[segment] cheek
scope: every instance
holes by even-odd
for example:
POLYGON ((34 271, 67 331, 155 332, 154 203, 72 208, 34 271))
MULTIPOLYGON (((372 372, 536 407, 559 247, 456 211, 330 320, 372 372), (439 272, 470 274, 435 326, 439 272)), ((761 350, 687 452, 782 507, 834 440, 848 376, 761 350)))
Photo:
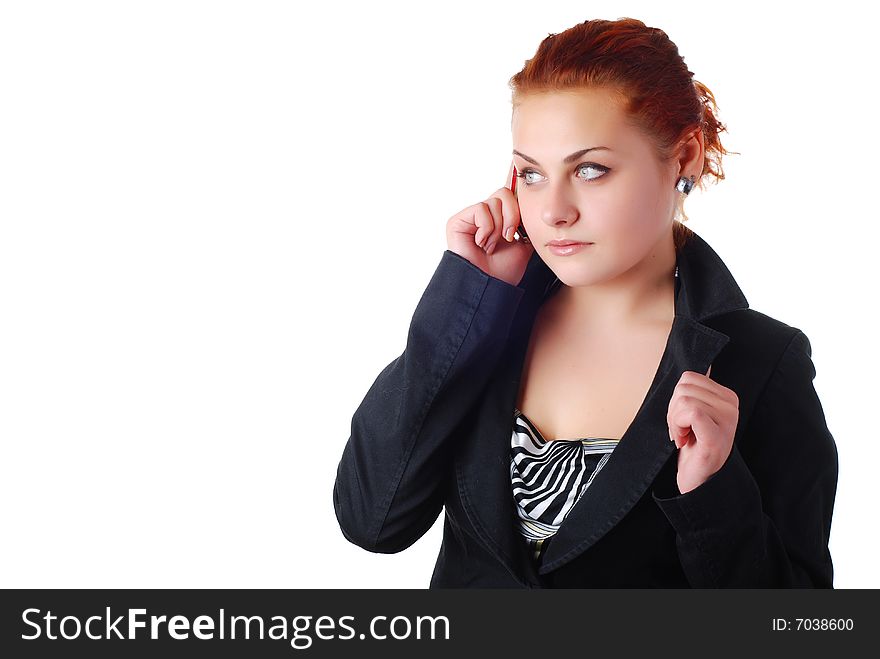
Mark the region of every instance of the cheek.
POLYGON ((631 193, 630 189, 638 190, 638 188, 628 188, 623 192, 614 190, 593 199, 589 210, 591 214, 590 223, 609 238, 617 238, 630 237, 643 233, 649 223, 649 219, 653 212, 654 203, 650 196, 641 192, 631 193))
POLYGON ((634 231, 651 234, 648 230, 663 222, 663 213, 666 201, 659 187, 659 182, 651 178, 640 178, 625 186, 625 190, 617 191, 609 201, 609 206, 607 216, 622 231, 634 231))

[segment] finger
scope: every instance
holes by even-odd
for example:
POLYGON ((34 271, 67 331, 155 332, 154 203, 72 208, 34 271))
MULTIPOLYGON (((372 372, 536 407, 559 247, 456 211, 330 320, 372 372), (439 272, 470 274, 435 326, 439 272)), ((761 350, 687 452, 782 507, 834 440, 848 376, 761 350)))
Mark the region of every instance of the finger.
POLYGON ((689 427, 683 431, 679 434, 674 436, 674 433, 670 433, 670 439, 674 444, 677 449, 680 449, 688 444, 691 433, 690 427, 689 427))
POLYGON ((687 439, 691 431, 691 427, 688 425, 680 425, 670 421, 668 423, 668 433, 670 441, 674 443, 677 449, 687 443, 687 439))
POLYGON ((475 222, 476 210, 476 205, 465 208, 450 219, 450 225, 453 231, 457 233, 465 233, 474 236, 479 229, 475 222))
POLYGON ((671 406, 667 418, 667 423, 670 433, 677 445, 682 437, 686 436, 692 428, 695 432, 705 429, 708 418, 716 427, 718 423, 718 410, 698 399, 686 397, 675 407, 671 406))
POLYGON ((487 253, 491 254, 497 244, 503 237, 503 232, 506 228, 507 220, 505 216, 504 203, 502 198, 512 194, 505 188, 501 188, 498 193, 487 199, 486 204, 492 216, 494 227, 491 236, 485 244, 487 253))
MULTIPOLYGON (((701 409, 694 409, 690 414, 689 426, 693 436, 692 439, 696 442, 706 442, 707 438, 711 438, 716 435, 719 424, 709 411, 701 409)), ((687 442, 681 442, 683 447, 687 442)))
POLYGON ((703 389, 716 395, 718 399, 725 401, 738 409, 739 403, 739 398, 737 394, 734 390, 719 383, 709 378, 712 366, 711 364, 705 376, 693 371, 684 371, 674 391, 673 397, 679 388, 685 385, 689 385, 703 389))
POLYGON ((489 239, 495 231, 495 224, 493 216, 487 203, 483 202, 476 205, 474 213, 474 222, 477 227, 475 235, 475 243, 483 249, 487 247, 489 239))
POLYGON ((718 383, 708 378, 708 374, 704 374, 694 371, 684 371, 680 377, 678 384, 681 385, 690 385, 700 387, 710 391, 716 391, 722 386, 718 383))
POLYGON ((724 389, 720 390, 691 383, 679 383, 674 390, 670 405, 680 405, 679 401, 683 398, 688 398, 700 401, 710 406, 721 408, 732 404, 732 400, 730 396, 726 395, 724 389))
POLYGON ((521 217, 518 202, 513 193, 506 189, 500 189, 495 197, 500 200, 500 209, 501 217, 499 219, 501 235, 506 242, 514 242, 514 235, 521 222, 521 217))

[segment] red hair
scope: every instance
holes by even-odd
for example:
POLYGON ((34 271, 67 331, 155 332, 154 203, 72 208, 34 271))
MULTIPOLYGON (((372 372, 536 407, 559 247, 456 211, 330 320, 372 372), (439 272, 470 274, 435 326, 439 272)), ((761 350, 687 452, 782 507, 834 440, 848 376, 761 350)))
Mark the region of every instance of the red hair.
MULTIPOLYGON (((721 160, 723 155, 729 153, 722 145, 718 135, 727 129, 717 118, 717 106, 712 91, 694 78, 675 45, 663 30, 647 26, 636 18, 622 18, 616 21, 598 19, 586 21, 559 33, 551 33, 540 44, 534 56, 509 81, 514 109, 527 95, 569 90, 604 88, 617 95, 630 121, 650 139, 660 160, 667 161, 674 157, 681 141, 698 128, 702 129, 705 147, 703 170, 696 181, 696 186, 705 189, 704 180, 711 178, 716 183, 724 178, 721 160)), ((673 232, 677 250, 683 244, 691 231, 677 220, 673 232)))

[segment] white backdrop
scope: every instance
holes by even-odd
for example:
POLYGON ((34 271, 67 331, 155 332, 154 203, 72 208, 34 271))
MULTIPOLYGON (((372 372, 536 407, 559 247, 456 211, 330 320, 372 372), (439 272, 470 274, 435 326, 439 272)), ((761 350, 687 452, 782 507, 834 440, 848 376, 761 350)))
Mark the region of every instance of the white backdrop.
POLYGON ((398 555, 371 554, 345 541, 333 515, 332 486, 353 413, 380 370, 402 352, 411 315, 445 248, 445 221, 504 185, 511 152, 509 80, 547 35, 591 18, 634 17, 668 32, 697 78, 714 91, 727 132, 726 181, 688 198, 689 223, 725 260, 754 308, 805 331, 812 342, 816 386, 840 454, 840 478, 831 539, 836 588, 880 587, 874 470, 880 456, 875 413, 876 329, 878 215, 871 178, 878 149, 873 93, 876 17, 857 13, 857 2, 837 2, 812 11, 794 3, 519 2, 361 3, 149 1, 145 2, 3 2, 0 17, 0 524, 0 587, 427 587, 441 540, 442 517, 418 543, 398 555))

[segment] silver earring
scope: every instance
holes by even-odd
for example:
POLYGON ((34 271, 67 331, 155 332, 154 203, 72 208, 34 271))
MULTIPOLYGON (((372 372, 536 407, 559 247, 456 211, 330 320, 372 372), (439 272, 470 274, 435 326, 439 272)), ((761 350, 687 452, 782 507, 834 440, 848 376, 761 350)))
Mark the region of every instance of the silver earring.
POLYGON ((676 189, 686 195, 690 193, 694 186, 695 182, 695 177, 696 176, 692 175, 688 178, 682 176, 678 178, 676 185, 676 189))

